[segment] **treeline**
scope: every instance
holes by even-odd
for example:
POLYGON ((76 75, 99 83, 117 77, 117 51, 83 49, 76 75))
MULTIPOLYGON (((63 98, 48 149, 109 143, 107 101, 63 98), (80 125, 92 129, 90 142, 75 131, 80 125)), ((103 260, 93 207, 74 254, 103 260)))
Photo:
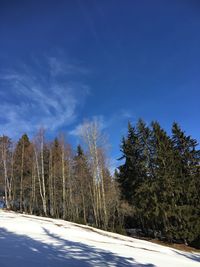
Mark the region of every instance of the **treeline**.
POLYGON ((41 129, 32 141, 25 133, 16 144, 7 136, 0 136, 0 183, 2 193, 5 197, 7 208, 26 213, 47 216, 91 225, 108 230, 122 232, 124 228, 134 229, 142 235, 172 241, 180 241, 200 247, 200 152, 197 146, 197 141, 183 132, 178 124, 174 123, 172 127, 172 132, 170 136, 161 127, 158 122, 152 122, 148 127, 141 119, 134 127, 129 123, 127 136, 122 139, 121 148, 122 156, 119 161, 120 167, 116 170, 114 175, 110 175, 108 160, 106 154, 107 146, 104 136, 101 132, 97 122, 86 122, 81 129, 82 145, 77 147, 75 152, 62 135, 51 141, 45 140, 45 132, 41 129))
POLYGON ((121 190, 122 198, 130 204, 132 208, 132 214, 127 218, 126 223, 129 227, 139 228, 146 236, 159 237, 169 241, 181 241, 186 243, 200 246, 200 151, 197 147, 197 141, 190 136, 185 135, 177 123, 172 124, 172 132, 170 136, 161 128, 158 122, 153 122, 149 127, 140 119, 134 128, 130 123, 128 126, 128 134, 122 141, 121 148, 124 164, 120 166, 117 175, 121 190))
POLYGON ((25 133, 15 145, 8 136, 4 136, 0 137, 0 148, 1 158, 0 179, 3 189, 7 208, 26 213, 53 217, 86 224, 90 224, 100 228, 114 230, 120 225, 122 225, 121 218, 122 218, 119 197, 119 191, 116 182, 111 175, 107 166, 107 160, 105 154, 105 147, 104 138, 99 129, 97 122, 86 122, 82 129, 82 134, 84 142, 85 152, 79 144, 76 151, 73 151, 71 145, 65 142, 64 137, 60 136, 52 142, 47 142, 45 139, 44 131, 40 130, 36 137, 31 141, 25 133))

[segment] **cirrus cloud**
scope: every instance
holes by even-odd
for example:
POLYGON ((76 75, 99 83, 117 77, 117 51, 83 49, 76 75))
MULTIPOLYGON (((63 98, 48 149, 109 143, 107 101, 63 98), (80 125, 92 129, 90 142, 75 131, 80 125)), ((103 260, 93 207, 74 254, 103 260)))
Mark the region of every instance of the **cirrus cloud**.
POLYGON ((89 87, 78 79, 79 74, 76 70, 76 66, 66 64, 54 57, 52 64, 52 59, 45 62, 45 72, 42 72, 40 68, 39 69, 27 66, 20 66, 20 68, 1 71, 0 76, 0 95, 1 99, 0 108, 0 120, 1 134, 5 134, 13 137, 23 133, 24 132, 31 134, 38 130, 39 127, 43 127, 49 130, 55 131, 72 123, 76 120, 78 109, 83 103, 89 91, 89 87), (69 76, 63 74, 67 73, 69 69, 72 74, 76 77, 76 81, 69 76), (54 63, 55 71, 53 73, 53 65, 54 63), (62 79, 59 77, 62 73, 62 79))

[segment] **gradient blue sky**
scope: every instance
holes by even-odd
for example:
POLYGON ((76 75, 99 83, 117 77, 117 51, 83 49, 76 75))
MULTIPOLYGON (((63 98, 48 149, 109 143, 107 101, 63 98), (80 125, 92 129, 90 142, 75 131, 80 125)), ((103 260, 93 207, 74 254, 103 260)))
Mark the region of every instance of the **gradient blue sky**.
POLYGON ((84 119, 97 118, 108 135, 112 146, 111 152, 112 158, 120 157, 119 147, 121 136, 126 132, 127 120, 134 122, 141 117, 148 123, 157 119, 165 129, 169 131, 173 121, 177 121, 187 133, 200 140, 200 32, 200 1, 188 0, 155 1, 131 0, 103 0, 29 1, 0 0, 0 134, 7 134, 15 138, 26 132, 31 135, 42 125, 48 129, 49 135, 53 136, 60 131, 65 131, 72 142, 76 143, 79 127, 84 119))

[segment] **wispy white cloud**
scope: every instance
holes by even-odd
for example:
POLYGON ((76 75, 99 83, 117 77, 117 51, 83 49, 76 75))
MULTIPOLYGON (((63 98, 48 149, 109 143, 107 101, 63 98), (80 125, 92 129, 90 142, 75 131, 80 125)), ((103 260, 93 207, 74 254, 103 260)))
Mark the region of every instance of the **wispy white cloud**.
POLYGON ((132 114, 134 113, 127 109, 123 109, 106 117, 103 115, 99 115, 93 116, 89 118, 83 120, 82 122, 75 126, 75 128, 69 132, 70 135, 77 136, 81 136, 82 132, 82 129, 86 122, 96 121, 97 122, 100 129, 101 130, 103 130, 111 128, 116 124, 120 125, 123 121, 124 122, 127 124, 128 120, 135 120, 135 115, 132 114))
POLYGON ((46 73, 40 73, 40 70, 36 70, 27 66, 13 70, 14 69, 0 73, 0 94, 1 98, 0 103, 0 128, 1 134, 7 134, 12 136, 16 136, 24 132, 33 133, 41 126, 53 131, 57 130, 74 122, 77 116, 78 107, 82 104, 89 91, 89 87, 81 82, 74 81, 68 77, 60 79, 58 75, 65 74, 70 70, 77 77, 79 73, 76 74, 76 66, 64 64, 64 63, 56 58, 51 62, 47 61, 46 64, 46 73))
POLYGON ((119 116, 123 119, 129 119, 127 120, 131 119, 135 119, 135 116, 132 111, 131 111, 127 109, 124 109, 119 112, 121 113, 117 115, 121 115, 119 116))
POLYGON ((56 57, 47 57, 47 60, 50 68, 50 72, 52 76, 69 75, 80 74, 85 75, 89 73, 91 72, 87 69, 88 68, 83 67, 79 64, 77 63, 75 64, 67 63, 63 61, 58 60, 58 58, 56 57))
POLYGON ((98 115, 100 116, 93 116, 92 118, 83 120, 84 121, 75 126, 75 128, 69 132, 70 135, 78 137, 81 137, 83 133, 83 130, 84 126, 85 126, 91 122, 96 122, 98 125, 99 130, 104 130, 106 127, 106 123, 103 115, 98 115))

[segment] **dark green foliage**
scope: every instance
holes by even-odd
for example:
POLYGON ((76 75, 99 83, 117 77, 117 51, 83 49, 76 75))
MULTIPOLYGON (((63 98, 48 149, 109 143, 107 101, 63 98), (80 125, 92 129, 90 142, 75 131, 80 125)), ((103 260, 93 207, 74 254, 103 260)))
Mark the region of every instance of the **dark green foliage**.
POLYGON ((142 171, 142 167, 141 163, 142 163, 140 152, 139 142, 138 137, 134 128, 133 129, 129 122, 128 129, 128 135, 127 139, 123 138, 122 143, 121 150, 123 154, 124 155, 120 158, 126 162, 121 166, 119 168, 119 182, 121 186, 122 194, 123 198, 131 203, 135 202, 134 201, 134 193, 139 185, 141 181, 141 179, 143 179, 142 171))
MULTIPOLYGON (((200 175, 199 167, 200 161, 200 152, 197 148, 197 141, 184 133, 175 122, 172 127, 172 136, 169 136, 160 126, 158 122, 152 122, 151 127, 147 127, 143 121, 139 120, 136 126, 133 128, 129 122, 128 129, 128 134, 126 138, 123 138, 121 147, 123 163, 119 168, 118 181, 120 185, 122 197, 132 205, 133 211, 131 227, 137 227, 143 230, 144 233, 148 235, 159 236, 169 241, 176 240, 181 240, 188 243, 198 239, 200 235, 200 199, 199 195, 200 175)), ((129 227, 130 225, 130 217, 129 219, 129 227)))
POLYGON ((199 174, 200 152, 197 148, 197 141, 189 136, 186 136, 185 134, 175 122, 172 128, 172 138, 177 156, 176 175, 179 179, 178 195, 177 204, 179 208, 178 211, 181 231, 181 235, 187 240, 190 242, 196 238, 197 234, 200 234, 200 220, 199 197, 198 186, 200 177, 199 174))
POLYGON ((74 179, 78 182, 79 188, 75 187, 73 191, 75 197, 77 202, 79 205, 78 211, 79 215, 75 220, 82 223, 87 224, 90 213, 92 209, 91 200, 89 196, 90 187, 92 179, 87 161, 87 158, 81 146, 79 145, 78 144, 76 154, 74 158, 74 179))
POLYGON ((15 177, 16 181, 13 191, 14 197, 15 195, 16 204, 20 206, 20 211, 27 211, 27 207, 30 200, 30 193, 32 184, 31 183, 31 174, 32 168, 33 152, 32 147, 28 137, 27 134, 23 134, 21 138, 19 140, 17 144, 14 153, 13 160, 13 176, 15 177))

